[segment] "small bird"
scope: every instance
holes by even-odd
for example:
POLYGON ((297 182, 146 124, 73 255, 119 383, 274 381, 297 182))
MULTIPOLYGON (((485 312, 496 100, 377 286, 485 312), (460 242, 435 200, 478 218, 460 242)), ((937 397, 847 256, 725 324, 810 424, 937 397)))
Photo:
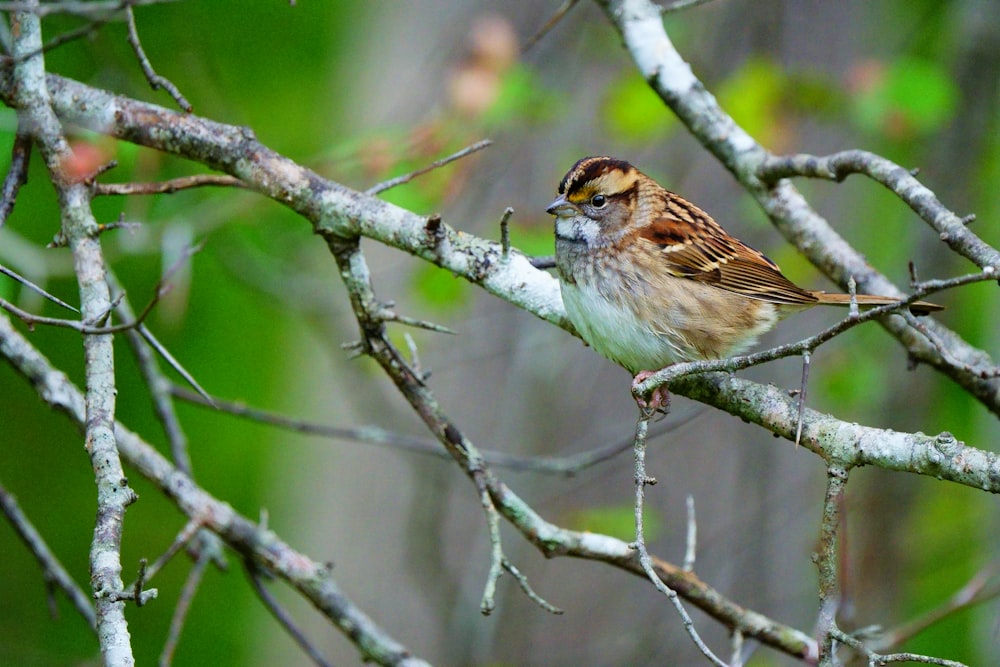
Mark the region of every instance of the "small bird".
MULTIPOLYGON (((636 385, 657 370, 676 362, 725 358, 743 352, 785 316, 818 305, 850 305, 852 296, 801 289, 785 277, 773 260, 728 234, 710 215, 682 197, 666 189, 627 162, 610 157, 587 157, 576 162, 559 183, 559 196, 546 210, 555 217, 556 261, 565 309, 579 333, 596 351, 634 373, 636 385)), ((859 307, 900 303, 897 298, 858 294, 854 298, 859 307)), ((909 306, 913 314, 925 314, 943 307, 918 301, 909 306)), ((651 407, 666 399, 653 395, 651 407)))

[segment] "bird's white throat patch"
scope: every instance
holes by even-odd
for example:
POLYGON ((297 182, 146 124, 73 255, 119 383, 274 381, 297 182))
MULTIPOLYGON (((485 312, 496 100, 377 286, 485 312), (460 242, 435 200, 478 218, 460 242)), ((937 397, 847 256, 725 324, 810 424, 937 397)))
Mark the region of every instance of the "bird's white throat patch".
POLYGON ((590 246, 596 245, 601 236, 601 228, 598 222, 585 216, 580 215, 571 218, 565 217, 560 217, 556 219, 556 237, 570 241, 583 242, 590 246))

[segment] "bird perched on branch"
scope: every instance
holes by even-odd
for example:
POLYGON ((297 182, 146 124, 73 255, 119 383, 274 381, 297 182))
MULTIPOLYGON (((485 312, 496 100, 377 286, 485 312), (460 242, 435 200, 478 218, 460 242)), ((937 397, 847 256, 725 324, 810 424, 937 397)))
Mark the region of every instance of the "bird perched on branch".
MULTIPOLYGON (((555 219, 556 261, 566 312, 583 339, 601 354, 636 374, 636 384, 656 370, 676 362, 725 358, 743 352, 785 316, 818 305, 848 306, 853 301, 862 307, 900 303, 898 298, 880 296, 837 294, 801 289, 785 277, 773 260, 728 234, 712 217, 686 199, 667 190, 627 162, 609 157, 586 157, 574 164, 559 184, 557 199, 546 209, 555 219)), ((942 308, 934 303, 916 302, 908 307, 919 316, 942 308)))

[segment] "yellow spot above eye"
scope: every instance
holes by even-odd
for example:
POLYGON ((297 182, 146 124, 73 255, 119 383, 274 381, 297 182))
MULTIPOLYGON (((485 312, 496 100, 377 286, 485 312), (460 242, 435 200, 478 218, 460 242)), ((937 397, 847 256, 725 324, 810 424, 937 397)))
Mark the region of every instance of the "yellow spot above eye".
POLYGON ((574 188, 566 197, 575 204, 580 204, 588 202, 596 195, 600 194, 609 197, 625 192, 634 186, 636 181, 636 174, 628 174, 618 171, 612 171, 593 179, 574 188))
POLYGON ((567 198, 573 203, 578 204, 589 202, 593 195, 597 194, 600 191, 591 183, 587 183, 570 193, 567 198))

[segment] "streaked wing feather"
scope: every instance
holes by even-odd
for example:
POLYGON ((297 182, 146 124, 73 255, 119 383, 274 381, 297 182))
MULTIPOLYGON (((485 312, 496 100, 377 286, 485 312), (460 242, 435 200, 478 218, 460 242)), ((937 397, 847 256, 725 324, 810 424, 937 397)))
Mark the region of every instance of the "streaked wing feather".
POLYGON ((817 299, 813 294, 798 287, 782 275, 777 265, 761 253, 727 234, 707 213, 673 194, 666 193, 669 216, 660 218, 638 232, 638 241, 656 246, 668 272, 677 277, 692 279, 752 298, 774 303, 795 304, 815 303, 817 299))

